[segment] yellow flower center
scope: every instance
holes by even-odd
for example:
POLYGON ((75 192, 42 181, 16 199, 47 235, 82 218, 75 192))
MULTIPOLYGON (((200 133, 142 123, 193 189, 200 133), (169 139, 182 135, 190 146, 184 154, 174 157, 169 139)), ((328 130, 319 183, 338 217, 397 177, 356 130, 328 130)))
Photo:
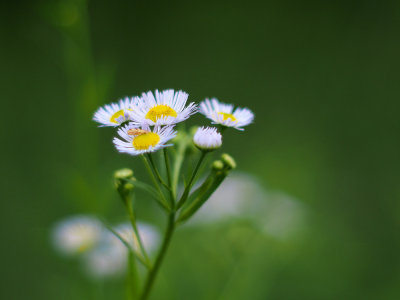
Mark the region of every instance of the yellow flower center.
POLYGON ((167 105, 156 105, 149 110, 145 117, 155 122, 158 120, 156 119, 167 117, 177 117, 177 114, 175 110, 169 106, 167 105))
POLYGON ((133 147, 137 150, 146 150, 150 148, 150 146, 155 146, 159 143, 160 139, 160 137, 157 133, 149 132, 148 133, 142 134, 135 137, 132 142, 133 147))
POLYGON ((83 244, 77 249, 77 252, 81 254, 82 253, 86 252, 88 250, 92 247, 92 243, 87 242, 83 244))
POLYGON ((233 122, 237 122, 237 120, 235 116, 232 115, 234 114, 225 113, 223 112, 219 112, 218 114, 223 116, 223 121, 225 121, 229 119, 231 119, 233 122))
POLYGON ((120 110, 116 112, 111 116, 110 121, 110 122, 118 124, 119 122, 117 120, 119 117, 124 116, 124 110, 120 110))

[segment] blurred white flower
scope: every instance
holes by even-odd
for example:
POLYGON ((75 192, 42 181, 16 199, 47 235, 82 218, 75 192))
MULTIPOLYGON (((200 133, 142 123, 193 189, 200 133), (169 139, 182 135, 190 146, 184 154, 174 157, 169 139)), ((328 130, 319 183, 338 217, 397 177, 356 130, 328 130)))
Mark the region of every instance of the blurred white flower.
POLYGON ((207 201, 199 210, 189 222, 192 223, 212 223, 226 220, 233 217, 237 217, 245 215, 246 211, 246 205, 250 205, 252 202, 257 201, 264 196, 264 192, 260 187, 253 179, 252 177, 238 173, 233 173, 232 175, 227 177, 221 185, 212 195, 207 201))
POLYGON ((194 136, 193 140, 195 145, 202 150, 213 150, 218 148, 221 147, 222 143, 222 137, 220 133, 218 132, 216 128, 212 127, 199 127, 194 135, 194 136))
POLYGON ((61 221, 54 226, 52 233, 52 241, 55 248, 63 254, 68 255, 80 254, 89 250, 96 246, 100 239, 103 230, 100 222, 96 218, 89 216, 75 216, 61 221))
POLYGON ((227 104, 220 102, 215 98, 210 99, 212 100, 206 99, 200 103, 200 112, 204 115, 209 119, 211 119, 213 124, 220 124, 227 127, 231 127, 235 128, 239 130, 243 130, 243 126, 249 125, 254 120, 254 115, 250 109, 246 108, 241 108, 237 107, 234 111, 233 108, 235 107, 231 104, 227 104))
MULTIPOLYGON (((137 222, 137 227, 144 247, 147 252, 150 253, 154 252, 157 248, 159 244, 160 240, 160 234, 158 230, 153 226, 149 224, 142 222, 137 222)), ((136 238, 133 233, 133 230, 130 223, 125 223, 118 225, 115 229, 119 235, 127 241, 136 251, 140 251, 138 242, 136 238)), ((114 236, 114 239, 121 243, 118 239, 114 236)))
MULTIPOLYGON (((99 278, 116 277, 124 274, 127 268, 128 260, 128 251, 126 247, 114 234, 109 231, 105 231, 98 247, 84 256, 84 265, 87 273, 94 278, 99 278)), ((153 253, 158 247, 160 240, 160 235, 158 231, 155 227, 143 222, 137 222, 137 227, 143 243, 144 247, 149 254, 153 253)), ((114 227, 115 231, 137 251, 139 251, 139 247, 138 242, 134 236, 132 228, 129 223, 124 223, 114 227)))
POLYGON ((305 227, 306 209, 298 200, 282 192, 272 192, 267 195, 267 200, 259 205, 254 207, 253 208, 253 213, 257 218, 260 228, 267 234, 278 238, 281 237, 283 238, 292 236, 300 231, 305 227))
POLYGON ((124 274, 127 268, 128 259, 127 255, 127 251, 125 247, 122 243, 118 244, 113 244, 105 242, 102 242, 97 248, 89 252, 83 257, 83 261, 85 270, 88 275, 94 278, 103 278, 116 277, 120 276, 124 274))
POLYGON ((268 192, 260 185, 256 178, 242 173, 234 173, 226 179, 205 204, 199 210, 188 223, 193 225, 200 224, 211 224, 226 221, 232 218, 245 219, 249 220, 263 232, 271 236, 278 238, 285 238, 291 236, 303 227, 305 218, 305 207, 297 200, 281 192, 272 191, 268 192))

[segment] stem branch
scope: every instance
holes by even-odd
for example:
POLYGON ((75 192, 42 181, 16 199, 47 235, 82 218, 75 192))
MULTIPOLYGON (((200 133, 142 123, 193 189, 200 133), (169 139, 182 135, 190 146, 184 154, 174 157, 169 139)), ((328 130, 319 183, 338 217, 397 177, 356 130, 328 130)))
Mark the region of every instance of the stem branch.
POLYGON ((156 177, 160 184, 161 184, 170 191, 171 190, 169 185, 166 184, 160 175, 157 168, 156 167, 152 156, 151 153, 148 153, 148 157, 153 170, 156 175, 156 177))
POLYGON ((166 148, 163 149, 163 150, 166 168, 167 173, 169 190, 170 194, 170 198, 171 206, 174 207, 175 199, 175 189, 172 185, 172 181, 171 170, 168 153, 166 148))
POLYGON ((189 182, 185 188, 184 192, 181 197, 178 203, 176 208, 177 210, 181 207, 183 206, 189 195, 193 181, 194 180, 201 165, 207 153, 208 152, 202 151, 202 153, 189 181, 189 182))
POLYGON ((154 174, 147 159, 144 155, 141 155, 142 159, 149 174, 153 182, 153 183, 157 190, 160 196, 160 200, 159 203, 165 208, 167 208, 167 210, 170 210, 170 208, 168 205, 164 195, 163 192, 162 192, 158 182, 154 175, 154 174))
POLYGON ((126 205, 129 216, 130 221, 139 246, 141 254, 142 254, 146 261, 149 266, 150 264, 150 260, 145 249, 138 230, 134 213, 132 203, 133 202, 128 199, 127 198, 126 205))
POLYGON ((149 271, 143 290, 143 292, 140 298, 142 300, 148 299, 150 293, 155 279, 165 255, 170 243, 175 227, 175 213, 171 212, 169 215, 166 231, 163 242, 153 267, 149 271))

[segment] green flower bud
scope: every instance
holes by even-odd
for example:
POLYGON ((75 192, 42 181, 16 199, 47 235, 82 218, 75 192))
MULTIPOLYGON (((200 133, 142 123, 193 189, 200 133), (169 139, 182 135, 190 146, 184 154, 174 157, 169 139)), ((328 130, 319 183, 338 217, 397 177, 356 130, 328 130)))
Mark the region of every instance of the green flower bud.
POLYGON ((130 195, 134 188, 134 184, 131 182, 136 180, 133 175, 133 171, 130 169, 125 168, 123 169, 118 170, 114 173, 115 183, 115 187, 123 200, 124 201, 126 201, 127 197, 130 195))
POLYGON ((234 159, 228 154, 224 153, 223 155, 222 153, 221 159, 225 166, 226 168, 227 166, 228 170, 235 169, 236 167, 236 163, 234 159))
POLYGON ((127 168, 117 170, 114 174, 114 178, 117 180, 124 180, 133 179, 133 172, 132 170, 127 168))
POLYGON ((224 164, 221 160, 217 160, 213 162, 212 165, 212 169, 216 171, 220 171, 223 170, 224 166, 224 164))
POLYGON ((131 183, 125 183, 124 186, 123 186, 126 191, 132 191, 134 189, 134 185, 131 183))

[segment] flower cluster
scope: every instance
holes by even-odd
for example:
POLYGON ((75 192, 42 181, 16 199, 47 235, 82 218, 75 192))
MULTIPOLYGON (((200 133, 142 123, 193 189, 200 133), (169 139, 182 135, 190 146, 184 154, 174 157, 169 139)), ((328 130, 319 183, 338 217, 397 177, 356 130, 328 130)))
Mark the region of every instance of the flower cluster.
MULTIPOLYGON (((150 91, 139 96, 123 99, 116 103, 112 103, 98 109, 95 114, 93 119, 102 126, 106 126, 119 127, 118 132, 119 137, 114 138, 113 143, 119 152, 137 155, 156 151, 172 145, 167 143, 172 140, 178 133, 174 128, 176 124, 186 120, 198 110, 215 124, 220 125, 221 128, 230 127, 240 130, 245 126, 253 122, 254 116, 252 112, 246 108, 234 108, 232 104, 221 103, 216 99, 206 99, 200 103, 199 109, 194 102, 187 104, 188 96, 187 92, 170 90, 158 91, 157 89, 154 94, 150 91)), ((195 136, 194 142, 197 147, 203 150, 213 150, 220 147, 222 143, 222 137, 216 128, 200 128, 195 136)))
POLYGON ((97 110, 93 119, 102 126, 116 127, 118 136, 113 139, 113 143, 119 152, 141 157, 152 180, 152 186, 135 178, 133 171, 125 168, 114 172, 115 186, 129 217, 130 224, 112 228, 103 225, 94 218, 81 217, 59 224, 54 231, 54 244, 62 252, 68 254, 86 253, 85 264, 89 272, 102 277, 118 273, 128 264, 130 265, 132 298, 141 295, 138 299, 147 300, 162 261, 176 227, 190 219, 208 200, 232 170, 236 168, 236 161, 226 153, 209 165, 208 174, 198 179, 203 170, 201 167, 205 160, 206 155, 222 146, 222 133, 226 128, 231 127, 239 130, 253 122, 254 114, 247 108, 234 108, 232 104, 224 104, 215 99, 206 99, 198 106, 193 102, 188 103, 188 93, 171 90, 148 92, 138 96, 123 99, 116 103, 106 105, 97 110), (149 254, 157 246, 155 240, 157 235, 151 228, 137 222, 134 197, 136 189, 142 189, 159 204, 168 217, 164 236, 154 261, 149 254), (200 127, 195 131, 176 130, 175 125, 186 120, 198 111, 211 120, 217 127, 200 127), (137 281, 134 277, 137 259, 148 272, 142 288, 136 287, 137 281), (163 152, 164 166, 160 168, 161 165, 151 153, 161 149, 163 152), (190 174, 182 175, 181 170, 186 165, 191 169, 190 174), (200 154, 196 164, 192 163, 197 148, 200 154), (173 151, 167 152, 169 146, 174 146, 173 151), (103 228, 108 228, 106 235, 103 228))

